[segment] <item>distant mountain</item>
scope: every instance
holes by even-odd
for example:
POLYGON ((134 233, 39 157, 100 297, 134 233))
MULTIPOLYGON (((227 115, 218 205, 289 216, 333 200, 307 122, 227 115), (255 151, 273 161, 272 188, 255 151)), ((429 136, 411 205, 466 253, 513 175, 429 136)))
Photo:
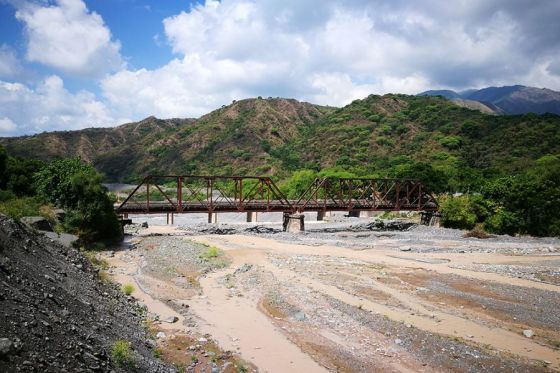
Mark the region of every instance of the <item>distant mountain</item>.
MULTIPOLYGON (((475 101, 483 104, 481 112, 488 112, 487 108, 491 109, 497 114, 515 114, 536 113, 538 114, 551 113, 560 115, 560 92, 544 88, 527 87, 520 85, 513 86, 495 87, 490 87, 478 90, 469 90, 461 92, 457 92, 450 90, 431 90, 420 93, 419 96, 441 96, 450 100, 458 100, 456 99, 475 101)), ((465 106, 463 101, 458 101, 458 105, 465 106)))

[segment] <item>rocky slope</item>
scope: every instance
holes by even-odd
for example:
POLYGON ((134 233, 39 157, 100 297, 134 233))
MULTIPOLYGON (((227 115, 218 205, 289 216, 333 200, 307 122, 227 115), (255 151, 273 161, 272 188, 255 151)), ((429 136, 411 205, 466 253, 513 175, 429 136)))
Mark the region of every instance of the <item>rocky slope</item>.
POLYGON ((0 372, 30 371, 51 372, 94 372, 125 371, 117 365, 111 355, 114 342, 121 339, 130 343, 134 362, 126 369, 141 372, 168 372, 175 371, 153 357, 153 342, 141 326, 143 310, 131 299, 124 296, 116 286, 101 282, 95 269, 83 255, 76 250, 63 247, 42 235, 31 231, 10 219, 0 215, 0 372))

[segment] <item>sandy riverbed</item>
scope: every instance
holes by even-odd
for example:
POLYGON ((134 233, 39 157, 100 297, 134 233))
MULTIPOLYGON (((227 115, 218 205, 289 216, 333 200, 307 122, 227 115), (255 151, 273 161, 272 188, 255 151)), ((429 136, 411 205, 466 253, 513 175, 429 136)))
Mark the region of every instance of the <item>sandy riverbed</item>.
POLYGON ((515 238, 499 237, 488 240, 464 239, 459 232, 433 228, 418 227, 406 232, 357 232, 340 224, 335 229, 301 234, 250 234, 204 235, 186 227, 152 226, 135 234, 133 249, 119 251, 109 259, 115 281, 136 283, 140 290, 135 295, 147 305, 149 310, 162 316, 177 315, 179 322, 167 326, 170 332, 210 335, 222 349, 235 351, 263 372, 364 371, 533 371, 560 370, 560 314, 556 311, 560 305, 559 243, 554 239, 515 238), (224 252, 214 266, 199 257, 207 247, 202 245, 216 246, 224 252), (535 334, 531 339, 522 334, 528 328, 535 334))

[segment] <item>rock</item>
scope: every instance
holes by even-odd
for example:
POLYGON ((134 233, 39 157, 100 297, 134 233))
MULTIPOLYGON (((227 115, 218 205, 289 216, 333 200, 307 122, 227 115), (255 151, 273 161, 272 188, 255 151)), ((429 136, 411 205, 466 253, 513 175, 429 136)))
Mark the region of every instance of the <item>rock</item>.
POLYGON ((7 338, 0 338, 0 357, 4 357, 9 355, 12 352, 13 348, 13 343, 7 338))
POLYGON ((148 228, 148 222, 143 222, 142 224, 141 222, 141 227, 144 228, 148 228))
POLYGON ((46 231, 51 232, 53 231, 52 227, 50 223, 46 218, 39 216, 31 216, 27 217, 23 217, 21 218, 21 222, 33 229, 35 229, 41 231, 46 231))
POLYGON ((247 264, 244 264, 235 270, 234 275, 241 273, 243 273, 247 272, 253 268, 253 266, 249 264, 245 263, 247 264))
POLYGON ((408 252, 412 250, 411 249, 410 247, 402 247, 401 246, 400 251, 404 252, 408 252))
POLYGON ((178 321, 179 320, 177 316, 171 316, 162 321, 169 323, 174 323, 178 321))
POLYGON ((525 329, 527 330, 523 330, 523 335, 528 338, 532 338, 534 335, 534 331, 530 329, 525 329))
POLYGON ((300 321, 304 321, 306 318, 306 314, 302 311, 298 311, 300 312, 295 313, 293 317, 294 317, 295 320, 300 321))
POLYGON ((394 344, 400 345, 404 342, 402 340, 397 338, 394 342, 396 343, 394 344))
POLYGON ((203 343, 207 343, 208 341, 206 338, 202 337, 198 339, 198 342, 203 343))
POLYGON ((156 338, 161 339, 166 338, 166 334, 163 332, 159 332, 156 334, 156 338))

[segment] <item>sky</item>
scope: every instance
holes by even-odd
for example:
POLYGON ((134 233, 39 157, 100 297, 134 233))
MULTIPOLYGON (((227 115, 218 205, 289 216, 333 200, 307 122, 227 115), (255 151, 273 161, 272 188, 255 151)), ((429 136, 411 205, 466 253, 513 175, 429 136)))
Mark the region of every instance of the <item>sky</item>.
POLYGON ((12 136, 50 131, 113 126, 154 115, 159 118, 198 117, 235 100, 253 97, 287 97, 323 105, 342 106, 370 94, 400 93, 415 94, 430 89, 466 89, 519 84, 560 90, 560 0, 221 0, 0 0, 0 136, 12 136))

